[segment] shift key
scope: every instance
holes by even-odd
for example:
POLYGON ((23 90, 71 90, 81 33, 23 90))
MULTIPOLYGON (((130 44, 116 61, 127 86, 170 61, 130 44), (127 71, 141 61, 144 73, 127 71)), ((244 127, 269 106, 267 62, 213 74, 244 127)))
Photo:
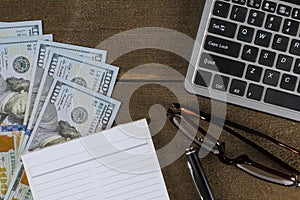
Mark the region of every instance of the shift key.
POLYGON ((230 75, 238 77, 242 77, 245 69, 245 63, 229 59, 214 55, 206 53, 203 53, 199 62, 199 67, 219 72, 230 75))
POLYGON ((204 47, 206 50, 218 53, 225 55, 231 56, 237 58, 239 55, 241 47, 241 44, 227 40, 219 38, 212 36, 207 36, 206 39, 204 47))

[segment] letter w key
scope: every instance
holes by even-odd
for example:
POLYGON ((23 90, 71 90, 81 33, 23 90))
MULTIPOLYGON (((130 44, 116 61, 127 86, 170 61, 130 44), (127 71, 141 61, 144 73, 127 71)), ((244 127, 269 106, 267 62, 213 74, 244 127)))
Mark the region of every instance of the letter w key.
POLYGON ((255 44, 258 45, 265 47, 268 47, 270 43, 272 36, 272 34, 268 32, 262 31, 259 30, 259 32, 258 30, 256 36, 255 40, 255 44))

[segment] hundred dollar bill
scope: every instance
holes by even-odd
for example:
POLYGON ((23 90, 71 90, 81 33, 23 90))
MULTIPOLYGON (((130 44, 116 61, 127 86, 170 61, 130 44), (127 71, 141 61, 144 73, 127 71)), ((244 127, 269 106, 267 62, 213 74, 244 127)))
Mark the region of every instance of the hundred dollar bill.
POLYGON ((15 141, 16 145, 15 143, 16 153, 15 151, 16 155, 16 158, 20 158, 17 156, 21 156, 19 155, 18 154, 18 149, 20 146, 21 137, 20 133, 19 126, 3 126, 1 132, 0 131, 0 136, 3 135, 11 135, 15 137, 16 143, 15 141))
POLYGON ((114 120, 120 107, 120 102, 79 85, 75 83, 59 77, 56 77, 49 91, 46 99, 35 126, 29 139, 28 144, 26 147, 26 151, 32 151, 56 144, 62 143, 72 139, 87 135, 92 134, 111 127, 114 120))
POLYGON ((7 193, 4 199, 5 200, 33 200, 33 199, 28 181, 26 175, 23 165, 20 165, 18 168, 18 173, 14 175, 12 184, 10 184, 9 189, 10 192, 7 193))
POLYGON ((12 179, 13 174, 16 166, 16 158, 15 154, 16 150, 16 139, 14 135, 7 133, 1 133, 0 136, 0 145, 1 143, 0 150, 0 200, 3 200, 8 190, 9 185, 12 179))
POLYGON ((0 23, 0 37, 16 37, 33 36, 43 35, 42 28, 42 24, 41 20, 37 20, 35 21, 30 21, 16 22, 0 23))
POLYGON ((30 81, 32 78, 32 70, 33 66, 32 64, 35 56, 36 50, 37 40, 52 40, 52 35, 44 35, 42 36, 21 37, 17 38, 0 38, 0 51, 1 55, 0 60, 0 122, 1 126, 19 124, 23 124, 24 117, 28 92, 30 81))
MULTIPOLYGON (((46 63, 49 57, 50 49, 58 49, 66 51, 71 53, 77 55, 81 56, 87 59, 91 59, 96 61, 105 63, 106 59, 107 52, 103 50, 94 49, 85 47, 78 46, 67 44, 60 43, 49 41, 38 41, 37 46, 37 55, 33 63, 33 78, 30 84, 28 97, 27 102, 26 110, 23 124, 28 126, 28 120, 32 111, 33 104, 34 104, 44 71, 46 63)), ((34 119, 34 116, 32 116, 31 123, 34 119)))

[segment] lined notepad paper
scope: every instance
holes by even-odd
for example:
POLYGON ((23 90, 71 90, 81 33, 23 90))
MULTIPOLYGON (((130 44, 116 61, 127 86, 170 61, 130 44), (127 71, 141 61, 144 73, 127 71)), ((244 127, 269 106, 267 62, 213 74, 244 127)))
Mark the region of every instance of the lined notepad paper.
POLYGON ((103 132, 78 139, 63 144, 50 147, 39 151, 26 154, 22 156, 24 165, 33 195, 36 200, 121 200, 156 199, 162 200, 169 199, 167 191, 154 148, 146 120, 141 120, 132 123, 119 126, 103 132))

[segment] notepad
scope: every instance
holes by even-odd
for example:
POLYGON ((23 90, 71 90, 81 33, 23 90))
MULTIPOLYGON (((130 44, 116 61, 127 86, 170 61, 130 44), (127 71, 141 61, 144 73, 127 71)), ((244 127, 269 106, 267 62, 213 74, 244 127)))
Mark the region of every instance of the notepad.
POLYGON ((151 137, 146 120, 140 120, 135 122, 118 126, 109 130, 96 134, 81 138, 62 144, 50 147, 23 155, 22 158, 34 199, 41 200, 118 200, 153 199, 165 200, 169 198, 165 184, 151 137))

